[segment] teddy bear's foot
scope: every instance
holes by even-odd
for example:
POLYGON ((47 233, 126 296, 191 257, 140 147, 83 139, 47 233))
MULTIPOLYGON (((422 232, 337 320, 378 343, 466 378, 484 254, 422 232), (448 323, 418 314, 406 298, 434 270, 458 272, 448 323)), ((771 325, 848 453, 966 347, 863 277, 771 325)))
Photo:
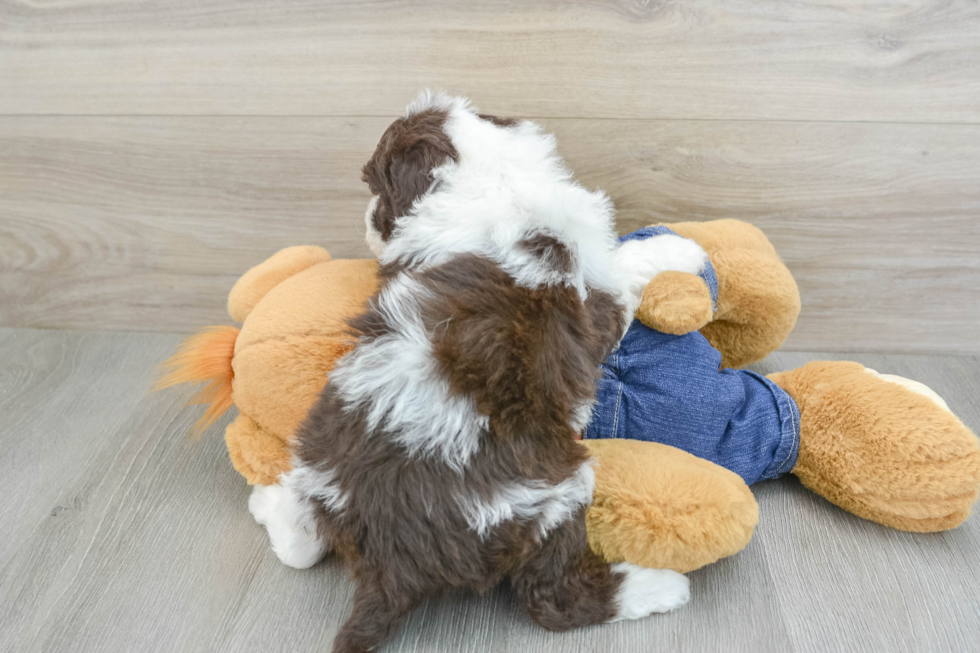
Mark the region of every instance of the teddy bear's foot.
POLYGON ((965 521, 980 492, 980 443, 972 432, 950 412, 945 402, 927 386, 904 378, 880 374, 853 362, 818 362, 790 371, 773 374, 768 377, 788 392, 798 404, 801 415, 801 435, 798 461, 793 471, 807 487, 841 507, 867 519, 904 531, 933 532, 953 528, 965 521))

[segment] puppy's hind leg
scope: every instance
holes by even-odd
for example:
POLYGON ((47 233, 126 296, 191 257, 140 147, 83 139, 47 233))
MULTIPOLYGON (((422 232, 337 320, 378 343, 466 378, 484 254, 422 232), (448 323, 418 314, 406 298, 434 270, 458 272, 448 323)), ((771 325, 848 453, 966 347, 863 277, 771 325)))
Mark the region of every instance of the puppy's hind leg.
POLYGON ((550 533, 540 549, 526 562, 512 579, 514 588, 535 622, 546 629, 559 631, 586 625, 644 617, 656 612, 666 612, 686 604, 689 599, 688 579, 675 571, 647 569, 626 563, 609 565, 588 548, 584 522, 577 520, 567 522, 550 533))
POLYGON ((408 594, 408 583, 392 583, 398 590, 386 589, 378 574, 366 574, 357 576, 352 614, 344 624, 335 638, 332 653, 365 653, 376 650, 389 636, 394 627, 423 600, 422 594, 408 594))

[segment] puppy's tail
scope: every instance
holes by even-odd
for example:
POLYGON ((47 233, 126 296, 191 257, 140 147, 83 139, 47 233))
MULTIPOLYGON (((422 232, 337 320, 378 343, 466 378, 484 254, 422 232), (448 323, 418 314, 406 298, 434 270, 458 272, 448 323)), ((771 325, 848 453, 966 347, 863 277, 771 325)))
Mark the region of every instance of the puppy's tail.
POLYGON ((178 348, 177 352, 161 365, 161 375, 154 385, 154 391, 186 383, 208 383, 189 400, 188 404, 209 404, 206 412, 195 426, 195 433, 200 434, 232 406, 232 384, 234 377, 232 362, 236 340, 240 329, 230 326, 212 326, 204 329, 184 340, 178 348))

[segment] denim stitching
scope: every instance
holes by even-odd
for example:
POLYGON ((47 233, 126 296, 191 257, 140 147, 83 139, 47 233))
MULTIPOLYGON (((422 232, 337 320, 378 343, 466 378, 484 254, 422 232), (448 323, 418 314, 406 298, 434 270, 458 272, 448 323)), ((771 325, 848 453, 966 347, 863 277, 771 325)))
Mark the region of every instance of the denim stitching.
MULTIPOLYGON (((783 468, 790 459, 793 453, 797 450, 800 434, 796 422, 796 411, 793 406, 787 405, 789 412, 789 416, 793 430, 793 441, 785 458, 779 464, 776 469, 776 474, 781 474, 785 473, 783 468)), ((770 390, 777 399, 777 408, 782 404, 778 399, 782 398, 785 402, 786 399, 795 403, 787 392, 786 397, 780 397, 770 387, 770 390)), ((771 383, 775 385, 771 380, 766 379, 767 383, 771 383)), ((780 387, 780 391, 785 392, 780 387)))
MULTIPOLYGON (((798 410, 790 406, 790 420, 793 427, 793 442, 787 455, 777 468, 778 473, 785 473, 783 467, 791 457, 793 453, 797 451, 800 438, 800 430, 797 426, 796 419, 796 413, 798 410)), ((795 402, 790 396, 789 401, 795 402)))
MULTIPOLYGON (((614 418, 612 428, 611 437, 615 438, 618 437, 617 430, 622 393, 623 393, 623 385, 622 381, 617 381, 617 399, 614 411, 614 418)), ((613 356, 613 363, 618 380, 620 372, 619 368, 618 351, 613 356)))

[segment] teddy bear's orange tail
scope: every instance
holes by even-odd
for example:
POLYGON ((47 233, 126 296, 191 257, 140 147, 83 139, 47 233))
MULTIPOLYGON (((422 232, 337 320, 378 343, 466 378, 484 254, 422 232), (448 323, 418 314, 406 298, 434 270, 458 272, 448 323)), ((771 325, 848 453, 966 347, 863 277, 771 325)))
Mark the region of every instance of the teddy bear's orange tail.
POLYGON ((188 404, 208 404, 208 408, 195 427, 196 434, 202 432, 232 406, 232 383, 234 376, 232 365, 235 344, 240 329, 230 326, 216 326, 206 328, 184 340, 175 354, 162 364, 163 374, 154 385, 154 391, 184 383, 207 383, 207 385, 191 398, 188 404))

